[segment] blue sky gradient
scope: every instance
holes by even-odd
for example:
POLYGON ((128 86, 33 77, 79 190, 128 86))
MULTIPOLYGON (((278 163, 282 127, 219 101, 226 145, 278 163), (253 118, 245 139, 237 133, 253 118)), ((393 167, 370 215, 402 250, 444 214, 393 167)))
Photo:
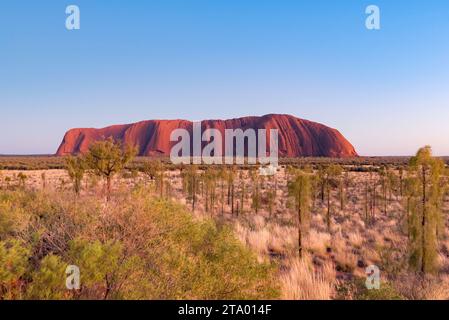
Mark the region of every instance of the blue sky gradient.
POLYGON ((437 155, 449 155, 449 2, 444 0, 390 1, 334 0, 151 0, 147 1, 91 0, 2 0, 0 6, 0 154, 54 153, 67 129, 74 127, 100 127, 149 119, 185 118, 193 120, 213 118, 225 118, 272 113, 286 113, 325 124, 338 129, 351 141, 360 155, 412 155, 421 145, 430 144, 437 155), (371 4, 379 5, 381 12, 381 31, 370 31, 365 28, 365 7, 371 4), (69 31, 65 29, 65 7, 71 4, 79 5, 81 12, 81 30, 69 31))

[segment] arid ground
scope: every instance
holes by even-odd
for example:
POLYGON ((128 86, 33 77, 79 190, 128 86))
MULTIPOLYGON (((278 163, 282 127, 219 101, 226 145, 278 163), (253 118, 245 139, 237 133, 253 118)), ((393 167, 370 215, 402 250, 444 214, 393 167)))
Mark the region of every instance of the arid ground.
MULTIPOLYGON (((181 170, 185 173, 186 168, 172 168, 164 172, 162 189, 157 179, 137 170, 125 170, 113 180, 113 195, 119 196, 128 193, 137 188, 144 188, 149 197, 162 197, 181 204, 199 220, 212 218, 218 225, 224 224, 231 227, 235 236, 256 255, 259 262, 271 264, 275 270, 275 283, 279 290, 278 298, 293 299, 449 299, 449 254, 448 221, 449 205, 445 194, 443 202, 443 226, 438 239, 437 271, 424 277, 413 271, 409 265, 410 249, 407 206, 407 201, 399 170, 407 161, 390 161, 384 159, 383 164, 343 164, 339 182, 323 190, 317 182, 311 192, 308 217, 302 223, 302 256, 298 258, 298 214, 288 189, 288 182, 291 177, 292 164, 282 164, 274 176, 259 176, 255 168, 236 168, 231 183, 225 178, 208 179, 204 168, 198 169, 198 187, 194 201, 187 191, 181 170), (376 265, 380 271, 381 288, 369 290, 365 286, 367 266, 376 265), (390 180, 383 180, 378 170, 389 161, 390 180)), ((3 170, 0 174, 2 190, 23 189, 51 194, 72 193, 71 180, 64 169, 42 170, 3 170)), ((104 200, 106 191, 103 180, 87 172, 82 182, 81 198, 94 196, 104 200)), ((314 175, 318 175, 319 164, 308 168, 314 175)))

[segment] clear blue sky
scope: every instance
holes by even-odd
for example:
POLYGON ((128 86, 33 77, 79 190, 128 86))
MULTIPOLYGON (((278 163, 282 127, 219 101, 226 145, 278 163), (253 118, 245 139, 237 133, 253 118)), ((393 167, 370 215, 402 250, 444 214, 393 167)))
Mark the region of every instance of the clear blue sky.
POLYGON ((431 144, 438 155, 449 155, 449 0, 391 0, 387 1, 335 0, 302 1, 298 0, 101 0, 2 0, 0 4, 0 154, 54 153, 66 130, 73 127, 97 127, 157 118, 184 118, 194 120, 209 118, 224 118, 271 113, 288 113, 337 128, 351 141, 361 155, 409 155, 422 145, 431 144), (365 7, 374 3, 381 8, 381 31, 370 31, 365 28, 365 7), (81 31, 65 30, 65 7, 71 4, 79 5, 81 12, 81 31))

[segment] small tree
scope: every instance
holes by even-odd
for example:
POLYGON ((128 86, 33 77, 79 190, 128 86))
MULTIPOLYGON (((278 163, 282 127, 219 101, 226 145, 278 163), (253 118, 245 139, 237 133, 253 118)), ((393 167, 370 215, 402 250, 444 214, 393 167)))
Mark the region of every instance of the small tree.
POLYGON ((323 204, 325 200, 325 190, 328 179, 327 178, 327 174, 326 169, 324 166, 320 165, 318 168, 317 173, 317 186, 319 186, 318 190, 319 188, 321 201, 323 204))
POLYGON ((415 180, 410 189, 411 207, 411 223, 410 242, 411 253, 410 260, 411 266, 423 274, 435 271, 436 267, 438 221, 440 221, 442 196, 441 187, 441 176, 444 169, 444 165, 443 161, 432 156, 432 151, 430 145, 420 149, 415 156, 410 160, 411 178, 415 180))
POLYGON ((332 213, 331 202, 331 193, 334 188, 339 185, 339 181, 340 181, 343 170, 341 166, 332 164, 325 169, 321 174, 322 186, 324 186, 324 190, 326 195, 327 205, 327 212, 326 219, 328 231, 330 232, 331 226, 331 217, 332 213))
POLYGON ((384 210, 384 214, 387 214, 387 195, 389 187, 388 183, 387 170, 387 169, 384 165, 379 171, 380 183, 382 191, 382 197, 384 210))
POLYGON ((401 166, 398 171, 399 171, 399 193, 401 198, 403 197, 404 181, 404 170, 402 166, 401 166))
POLYGON ((79 195, 81 190, 82 184, 82 180, 84 176, 86 168, 86 163, 84 158, 80 156, 75 157, 71 156, 70 156, 66 158, 66 169, 69 176, 72 181, 75 194, 79 195))
POLYGON ((209 194, 211 213, 213 214, 215 210, 216 198, 217 177, 217 173, 216 170, 212 169, 211 169, 209 173, 209 194))
POLYGON ((403 182, 403 196, 404 194, 403 201, 404 203, 407 234, 409 242, 411 241, 412 218, 412 209, 415 205, 416 199, 416 195, 419 181, 410 175, 408 175, 403 182))
POLYGON ((46 177, 46 173, 44 172, 42 172, 41 177, 42 185, 42 189, 45 190, 46 188, 47 182, 46 177))
POLYGON ((288 192, 289 196, 294 200, 295 207, 297 212, 298 220, 298 254, 301 259, 302 256, 302 251, 303 247, 302 243, 302 239, 306 222, 308 218, 310 206, 311 189, 310 174, 298 170, 294 175, 291 181, 288 182, 288 192))
POLYGON ((217 175, 214 169, 207 167, 205 171, 201 174, 202 182, 204 187, 205 195, 205 208, 206 212, 210 212, 212 213, 214 212, 215 202, 215 197, 216 181, 217 175))
POLYGON ((154 181, 156 179, 156 175, 157 176, 161 166, 160 161, 152 160, 145 162, 142 169, 143 173, 147 175, 149 177, 150 181, 154 181))
POLYGON ((220 181, 220 191, 221 189, 220 195, 221 209, 221 213, 223 216, 224 212, 225 196, 225 187, 226 173, 226 169, 222 166, 218 174, 218 177, 220 181))
MULTIPOLYGON (((315 210, 317 203, 320 197, 320 189, 321 183, 320 178, 318 173, 317 173, 310 176, 311 194, 311 198, 312 205, 311 203, 312 210, 315 210)), ((312 172, 313 174, 313 169, 312 172)))
POLYGON ((384 214, 387 214, 387 208, 389 203, 392 199, 392 195, 394 190, 399 183, 398 180, 399 180, 394 171, 387 166, 383 166, 379 171, 380 181, 382 192, 382 196, 384 208, 384 214))
POLYGON ((198 169, 197 165, 191 165, 185 170, 183 170, 182 174, 183 180, 185 184, 187 193, 188 193, 187 197, 190 201, 191 199, 192 206, 192 210, 194 213, 197 198, 198 190, 199 179, 198 176, 198 169))
POLYGON ((19 172, 19 175, 18 173, 17 177, 19 181, 19 187, 24 188, 25 188, 26 184, 26 180, 28 179, 28 176, 25 174, 21 172, 19 172))
POLYGON ((228 203, 231 207, 231 213, 234 214, 234 209, 235 209, 234 205, 235 193, 235 180, 237 171, 235 165, 234 165, 228 170, 227 171, 227 176, 226 174, 227 179, 228 191, 228 203))
POLYGON ((370 175, 370 190, 369 188, 370 196, 370 214, 369 223, 373 225, 376 221, 376 217, 377 199, 378 195, 377 190, 379 184, 379 180, 378 177, 371 172, 370 175))
POLYGON ((122 147, 121 143, 113 140, 111 137, 107 139, 93 143, 90 147, 86 159, 89 166, 97 175, 102 177, 106 180, 107 192, 107 200, 110 201, 111 188, 112 180, 115 174, 116 174, 123 170, 126 165, 135 157, 137 150, 135 147, 128 146, 122 147))
POLYGON ((342 212, 345 208, 345 205, 347 200, 346 198, 347 190, 349 187, 351 183, 351 179, 347 170, 345 173, 340 175, 338 179, 339 198, 340 204, 340 209, 342 212))
POLYGON ((400 177, 398 177, 395 171, 396 170, 390 169, 387 171, 388 187, 389 185, 388 196, 388 201, 391 202, 394 194, 395 196, 397 199, 398 189, 400 186, 400 177))
POLYGON ((246 188, 245 179, 243 173, 244 172, 241 172, 240 181, 241 185, 240 192, 240 210, 239 208, 240 214, 244 214, 244 205, 246 197, 246 188))
POLYGON ((164 166, 162 162, 158 160, 150 160, 152 161, 145 162, 143 168, 143 173, 147 175, 149 178, 151 182, 155 181, 156 187, 159 191, 161 197, 163 196, 164 184, 164 178, 165 174, 164 173, 165 171, 164 166))
POLYGON ((11 181, 11 177, 7 176, 8 177, 5 177, 6 188, 9 189, 10 187, 11 181))
POLYGON ((268 190, 266 194, 266 199, 269 213, 270 217, 271 217, 273 213, 273 209, 275 204, 276 198, 276 194, 274 190, 268 190))
POLYGON ((370 206, 370 202, 369 197, 370 191, 369 182, 367 178, 364 183, 365 186, 364 191, 364 220, 366 225, 370 224, 370 209, 369 211, 370 206))
POLYGON ((260 180, 261 180, 257 170, 252 170, 250 173, 251 180, 253 185, 251 198, 252 202, 251 206, 253 210, 254 208, 256 215, 259 211, 261 203, 260 188, 260 180))

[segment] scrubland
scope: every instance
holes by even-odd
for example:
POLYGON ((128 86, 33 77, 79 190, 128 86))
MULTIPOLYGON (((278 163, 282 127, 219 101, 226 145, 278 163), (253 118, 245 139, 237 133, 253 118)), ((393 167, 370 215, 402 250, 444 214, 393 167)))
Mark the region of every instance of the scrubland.
MULTIPOLYGON (((75 197, 69 186, 59 182, 65 176, 61 171, 46 172, 50 179, 46 189, 42 190, 42 184, 35 188, 26 184, 22 187, 10 187, 0 191, 0 299, 246 299, 277 298, 280 292, 274 280, 275 268, 267 263, 259 263, 254 254, 237 240, 228 226, 220 225, 209 219, 196 219, 181 205, 173 201, 153 196, 142 184, 127 188, 121 185, 108 202, 94 191, 75 197), (66 268, 69 264, 79 266, 81 277, 81 290, 70 291, 66 289, 66 268)), ((31 185, 33 174, 29 172, 31 185)))
POLYGON ((431 249, 436 255, 425 260, 426 266, 416 263, 420 258, 415 239, 420 231, 414 227, 414 212, 411 206, 418 204, 407 179, 411 174, 404 164, 389 164, 387 176, 384 165, 341 165, 341 171, 323 186, 323 166, 282 165, 275 176, 259 176, 256 168, 198 168, 189 166, 166 168, 159 164, 157 169, 124 170, 114 177, 109 201, 105 182, 88 169, 83 177, 79 196, 73 192, 73 184, 65 170, 1 171, 0 211, 0 298, 123 299, 262 299, 449 299, 449 264, 448 207, 445 174, 441 178, 440 203, 433 224, 424 231, 436 233, 434 238, 425 238, 427 258, 431 249), (311 179, 305 204, 297 203, 290 184, 299 175, 297 170, 308 173, 311 179), (65 268, 69 264, 80 265, 83 289, 73 292, 64 289, 65 268), (381 283, 380 289, 369 289, 365 286, 366 268, 371 265, 379 267, 381 283), (298 210, 303 204, 306 209, 298 225, 298 210), (301 244, 297 242, 301 231, 301 244))

